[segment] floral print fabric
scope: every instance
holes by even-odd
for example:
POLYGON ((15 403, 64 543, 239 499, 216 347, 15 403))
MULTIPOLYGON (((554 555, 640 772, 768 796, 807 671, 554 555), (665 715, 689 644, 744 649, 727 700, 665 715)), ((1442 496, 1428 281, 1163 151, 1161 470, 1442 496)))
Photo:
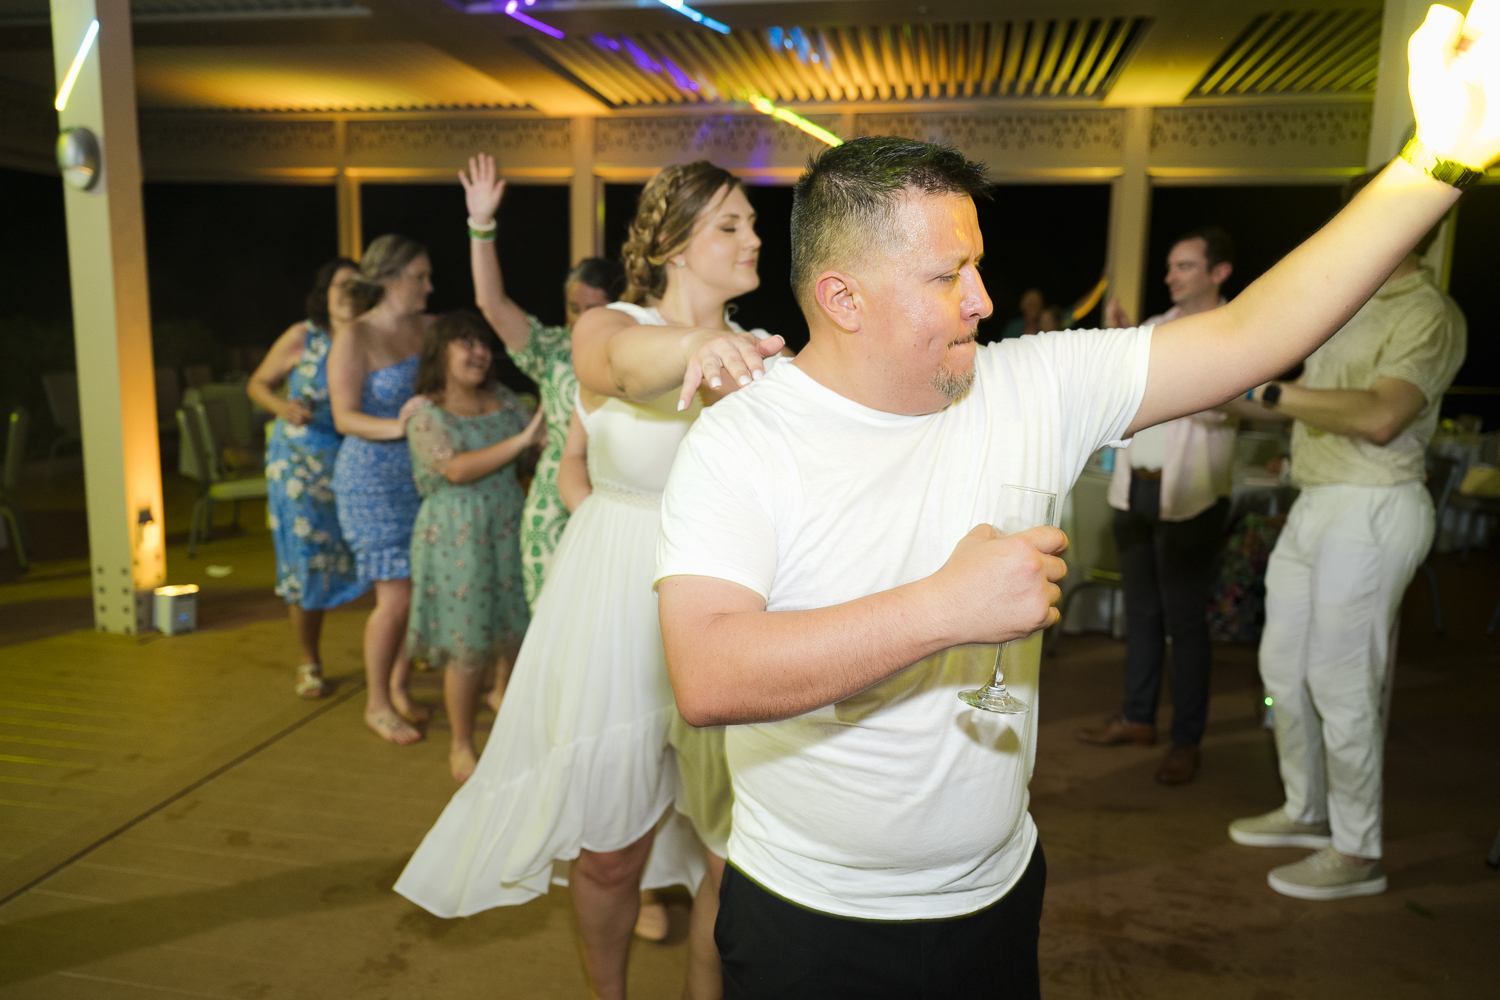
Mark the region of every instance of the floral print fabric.
POLYGON ((342 439, 333 425, 327 385, 326 361, 330 343, 329 334, 308 321, 303 352, 288 378, 288 399, 301 404, 314 414, 311 423, 298 427, 278 418, 274 423, 265 449, 269 515, 277 562, 276 593, 290 604, 298 604, 308 610, 321 610, 341 605, 361 595, 368 587, 357 579, 353 555, 340 534, 331 477, 342 439))
MULTIPOLYGON (((410 578, 409 555, 412 526, 421 501, 415 486, 406 441, 371 441, 349 435, 340 447, 332 485, 336 495, 340 528, 355 557, 355 565, 361 579, 368 582, 410 578)), ((394 419, 414 391, 418 366, 416 355, 369 373, 363 384, 361 411, 371 416, 394 419)))
POLYGON ((527 315, 531 331, 525 348, 506 351, 517 367, 538 385, 548 431, 547 443, 538 461, 526 502, 521 524, 521 547, 526 601, 533 608, 569 515, 558 494, 557 477, 562 451, 566 440, 578 385, 571 363, 571 336, 567 327, 543 325, 536 317, 527 315))
POLYGON ((530 418, 513 392, 502 387, 494 391, 501 405, 495 412, 475 417, 458 417, 428 402, 408 422, 407 435, 415 481, 423 500, 412 534, 411 559, 413 590, 408 632, 409 653, 434 668, 451 667, 470 674, 486 668, 502 657, 513 657, 530 622, 523 586, 519 531, 524 499, 514 461, 476 481, 454 484, 442 474, 453 456, 494 445, 523 431, 530 418))

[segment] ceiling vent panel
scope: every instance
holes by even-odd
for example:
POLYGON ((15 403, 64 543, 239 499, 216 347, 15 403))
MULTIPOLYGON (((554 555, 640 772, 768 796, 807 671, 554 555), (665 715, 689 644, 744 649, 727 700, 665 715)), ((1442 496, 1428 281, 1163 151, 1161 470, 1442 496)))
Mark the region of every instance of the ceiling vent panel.
POLYGON ((726 35, 696 29, 650 33, 571 35, 563 41, 531 36, 527 42, 617 107, 706 103, 742 100, 747 92, 779 101, 800 103, 1010 98, 1098 100, 1104 97, 1148 23, 1147 19, 1122 17, 1024 21, 736 30, 726 35))
POLYGON ((1193 90, 1192 97, 1264 96, 1300 94, 1373 94, 1377 73, 1382 20, 1381 9, 1270 12, 1257 17, 1229 47, 1193 90))

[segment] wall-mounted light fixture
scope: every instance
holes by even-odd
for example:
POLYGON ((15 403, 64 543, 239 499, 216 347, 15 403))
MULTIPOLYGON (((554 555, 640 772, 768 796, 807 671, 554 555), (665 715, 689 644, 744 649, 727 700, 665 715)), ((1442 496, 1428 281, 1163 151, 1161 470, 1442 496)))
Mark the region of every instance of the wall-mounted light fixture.
POLYGON ((96 136, 88 128, 73 127, 64 130, 58 137, 55 151, 56 161, 65 183, 76 189, 86 191, 95 186, 100 175, 101 159, 100 147, 96 136))
POLYGON ((99 32, 99 20, 93 19, 90 24, 55 99, 55 110, 64 111, 83 64, 99 32))

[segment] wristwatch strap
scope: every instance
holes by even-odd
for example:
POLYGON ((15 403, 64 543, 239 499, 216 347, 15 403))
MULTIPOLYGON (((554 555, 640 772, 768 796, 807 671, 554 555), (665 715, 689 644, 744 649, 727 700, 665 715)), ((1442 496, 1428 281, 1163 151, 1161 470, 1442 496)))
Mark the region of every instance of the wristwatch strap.
POLYGON ((1418 169, 1428 174, 1437 180, 1463 191, 1479 181, 1484 175, 1483 170, 1475 170, 1456 161, 1440 158, 1430 150, 1414 136, 1402 150, 1400 156, 1418 169))

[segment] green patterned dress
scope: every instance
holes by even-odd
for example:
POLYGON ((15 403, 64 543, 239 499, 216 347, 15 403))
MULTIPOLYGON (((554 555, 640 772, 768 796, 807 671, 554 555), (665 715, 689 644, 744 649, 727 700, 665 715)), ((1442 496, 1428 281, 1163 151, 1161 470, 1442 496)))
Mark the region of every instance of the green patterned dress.
POLYGON ((534 607, 568 516, 558 491, 557 476, 574 406, 578 385, 571 363, 571 334, 565 326, 545 326, 535 317, 528 314, 530 333, 525 348, 506 351, 517 367, 538 385, 548 431, 547 443, 538 463, 526 500, 520 536, 525 594, 528 605, 534 607))
POLYGON ((408 422, 407 437, 415 483, 423 501, 412 531, 410 560, 412 593, 407 642, 411 657, 426 661, 434 669, 450 667, 469 674, 485 669, 501 657, 514 657, 531 619, 524 598, 518 531, 524 500, 514 461, 479 479, 464 484, 451 483, 442 472, 454 455, 489 447, 523 431, 530 418, 512 391, 500 387, 494 391, 501 404, 495 412, 473 417, 456 416, 428 402, 408 422))

